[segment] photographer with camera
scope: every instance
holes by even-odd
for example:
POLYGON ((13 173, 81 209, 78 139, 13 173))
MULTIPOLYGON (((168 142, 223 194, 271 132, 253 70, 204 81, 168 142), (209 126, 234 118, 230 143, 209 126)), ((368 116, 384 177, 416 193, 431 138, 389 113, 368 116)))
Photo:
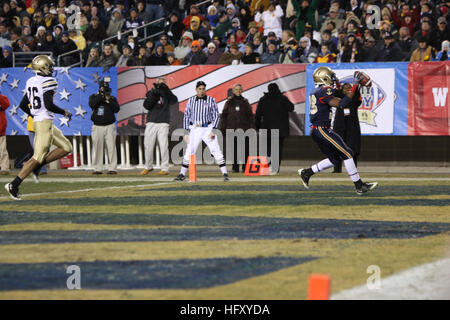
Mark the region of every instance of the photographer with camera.
POLYGON ((166 79, 160 76, 153 85, 155 87, 146 94, 146 98, 143 107, 148 110, 144 140, 145 152, 145 168, 140 174, 145 175, 154 170, 153 169, 153 155, 156 139, 158 142, 161 154, 161 171, 157 174, 162 175, 167 175, 169 170, 169 154, 168 141, 170 117, 170 106, 178 101, 178 99, 171 91, 166 84, 166 79))
POLYGON ((108 174, 117 174, 117 157, 116 140, 115 113, 119 112, 120 107, 116 98, 111 95, 111 89, 109 85, 111 78, 109 77, 104 77, 99 83, 99 89, 98 93, 94 94, 89 97, 89 105, 92 110, 91 120, 93 121, 92 132, 92 138, 94 150, 93 160, 94 170, 93 174, 102 174, 104 154, 104 144, 106 143, 107 154, 109 159, 108 174))

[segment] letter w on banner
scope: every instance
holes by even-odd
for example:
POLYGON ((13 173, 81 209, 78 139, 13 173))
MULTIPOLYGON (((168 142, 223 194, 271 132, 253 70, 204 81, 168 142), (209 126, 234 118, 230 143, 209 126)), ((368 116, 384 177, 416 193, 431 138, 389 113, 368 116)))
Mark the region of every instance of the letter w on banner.
POLYGON ((408 99, 409 103, 408 108, 408 126, 407 135, 450 135, 450 97, 449 93, 450 79, 450 61, 445 62, 424 62, 410 63, 409 68, 408 99))

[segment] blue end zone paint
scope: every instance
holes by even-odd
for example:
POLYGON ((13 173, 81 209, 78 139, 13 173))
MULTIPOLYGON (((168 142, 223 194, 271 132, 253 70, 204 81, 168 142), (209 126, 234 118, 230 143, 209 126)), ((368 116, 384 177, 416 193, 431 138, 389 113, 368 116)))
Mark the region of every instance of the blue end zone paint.
MULTIPOLYGON (((238 194, 216 193, 212 195, 194 195, 189 194, 173 195, 155 195, 153 189, 140 193, 139 196, 109 197, 67 198, 48 199, 22 200, 20 205, 37 205, 50 206, 63 205, 76 207, 80 205, 89 206, 108 205, 112 206, 123 205, 137 206, 142 205, 154 205, 167 206, 180 205, 191 206, 214 205, 246 206, 253 205, 289 205, 324 205, 345 206, 378 205, 401 206, 450 206, 450 199, 430 199, 420 198, 420 196, 441 195, 450 195, 450 185, 430 186, 394 186, 380 187, 371 193, 361 197, 356 195, 352 186, 314 186, 312 181, 311 190, 306 191, 299 186, 290 186, 294 192, 286 193, 267 193, 262 196, 258 194, 250 194, 243 192, 238 194), (416 197, 411 199, 398 199, 382 198, 391 196, 416 197)), ((2 204, 18 204, 14 201, 7 201, 2 204)), ((214 190, 213 187, 205 186, 209 190, 214 190)), ((183 188, 179 190, 189 191, 189 188, 183 188)), ((218 190, 225 190, 222 186, 218 190)), ((271 190, 276 190, 276 185, 271 190)), ((160 190, 171 190, 169 188, 160 190)))
MULTIPOLYGON (((6 231, 0 232, 0 244, 66 243, 118 241, 116 242, 150 241, 187 241, 200 240, 204 241, 236 239, 243 240, 312 238, 336 239, 371 238, 396 238, 403 239, 424 237, 450 231, 450 223, 408 222, 357 220, 281 218, 245 217, 164 215, 151 214, 147 215, 83 214, 78 215, 70 213, 71 222, 82 223, 110 223, 115 222, 122 225, 132 225, 134 216, 141 220, 135 224, 144 225, 181 225, 194 227, 181 229, 166 227, 150 229, 101 230, 43 231, 6 231), (194 228, 201 225, 215 228, 194 228), (88 221, 93 216, 100 219, 88 221)), ((52 217, 47 213, 30 213, 26 215, 29 219, 22 219, 22 223, 30 222, 40 215, 44 216, 46 222, 52 222, 52 217)), ((0 216, 4 218, 11 217, 15 213, 1 213, 0 216)), ((59 213, 52 213, 53 218, 66 215, 59 213)))
POLYGON ((233 258, 178 260, 118 261, 58 263, 8 264, 0 264, 0 290, 35 290, 52 289, 67 290, 66 281, 71 274, 65 273, 69 265, 79 265, 81 272, 81 289, 196 289, 205 288, 228 284, 248 278, 262 275, 311 261, 317 258, 308 256, 298 258, 286 257, 252 258, 247 259, 233 258))

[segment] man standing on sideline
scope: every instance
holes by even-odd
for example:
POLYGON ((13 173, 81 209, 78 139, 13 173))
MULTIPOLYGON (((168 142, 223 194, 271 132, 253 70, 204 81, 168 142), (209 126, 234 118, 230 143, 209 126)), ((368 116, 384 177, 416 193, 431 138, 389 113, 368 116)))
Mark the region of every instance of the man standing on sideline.
POLYGON ((94 170, 93 174, 98 175, 102 173, 104 154, 104 148, 106 143, 107 154, 109 159, 108 170, 107 174, 117 174, 117 157, 116 140, 115 113, 119 112, 120 108, 117 99, 113 96, 111 96, 111 89, 109 86, 110 77, 106 77, 99 82, 100 87, 98 93, 94 94, 89 97, 89 105, 92 109, 91 121, 93 121, 92 132, 92 137, 94 152, 93 160, 94 170))
POLYGON ((217 104, 215 99, 206 95, 206 84, 202 81, 198 81, 196 85, 196 96, 190 98, 187 103, 184 115, 183 123, 184 129, 189 131, 189 135, 185 135, 184 139, 187 143, 186 151, 182 163, 180 174, 173 180, 178 181, 183 181, 189 168, 190 156, 196 152, 197 148, 201 141, 205 142, 220 168, 224 181, 228 181, 229 177, 227 171, 224 157, 219 145, 218 140, 212 131, 213 129, 218 127, 219 121, 219 114, 217 104))
POLYGON ((289 113, 294 111, 294 105, 290 102, 288 98, 283 95, 275 82, 268 85, 268 92, 259 100, 255 116, 255 124, 257 130, 263 129, 267 129, 267 154, 270 158, 272 154, 271 151, 272 148, 271 143, 271 130, 279 130, 279 161, 275 163, 271 161, 272 169, 271 173, 275 174, 279 172, 281 163, 284 140, 289 134, 289 113))
POLYGON ((5 112, 10 105, 9 99, 4 95, 0 94, 0 175, 9 175, 9 155, 7 151, 6 136, 7 119, 5 112))
MULTIPOLYGON (((255 129, 254 116, 250 105, 247 99, 242 96, 243 89, 241 84, 236 84, 233 86, 231 98, 228 99, 221 114, 219 127, 224 137, 226 134, 226 130, 230 129, 234 130, 241 129, 245 132, 250 128, 255 129)), ((239 173, 239 161, 243 159, 238 159, 238 148, 243 146, 238 146, 238 141, 237 137, 234 137, 234 156, 232 170, 233 173, 239 173)), ((246 136, 244 146, 245 148, 244 153, 245 157, 242 165, 242 172, 245 172, 245 166, 249 153, 249 138, 246 136)))
POLYGON ((147 93, 144 103, 144 108, 148 110, 144 140, 145 152, 145 168, 140 174, 145 175, 154 170, 153 169, 153 155, 156 141, 157 139, 161 154, 161 171, 157 174, 162 175, 167 175, 169 172, 169 154, 168 141, 170 117, 170 106, 178 101, 178 99, 171 91, 166 84, 166 79, 160 76, 154 84, 154 88, 147 93))

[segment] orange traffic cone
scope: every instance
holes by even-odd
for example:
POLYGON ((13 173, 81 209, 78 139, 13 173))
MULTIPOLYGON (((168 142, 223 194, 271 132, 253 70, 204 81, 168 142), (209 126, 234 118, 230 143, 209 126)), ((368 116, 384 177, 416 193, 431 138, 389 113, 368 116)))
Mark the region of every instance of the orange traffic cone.
POLYGON ((189 171, 189 181, 192 182, 196 182, 197 180, 196 162, 196 159, 195 154, 191 154, 190 156, 189 171))
POLYGON ((330 284, 331 280, 330 276, 323 274, 312 274, 309 278, 309 284, 307 300, 329 300, 330 290, 330 284))

